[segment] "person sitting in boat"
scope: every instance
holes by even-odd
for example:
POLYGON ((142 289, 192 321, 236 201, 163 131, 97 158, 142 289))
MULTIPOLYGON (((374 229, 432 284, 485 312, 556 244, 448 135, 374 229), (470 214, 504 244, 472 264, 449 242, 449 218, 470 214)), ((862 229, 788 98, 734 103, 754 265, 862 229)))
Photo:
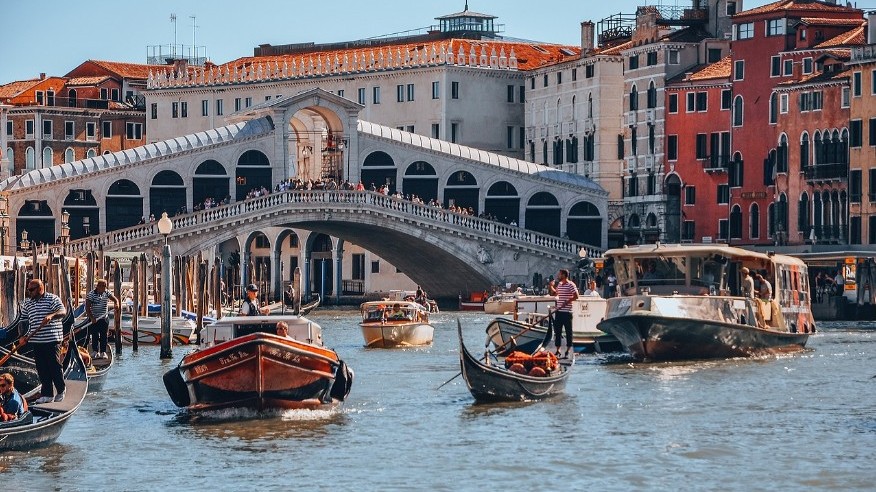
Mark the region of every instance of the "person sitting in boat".
POLYGON ((25 410, 24 400, 14 387, 14 378, 12 374, 8 373, 4 373, 0 375, 0 420, 5 422, 14 420, 20 418, 25 410))
POLYGON ((289 328, 287 323, 283 321, 279 321, 276 326, 277 336, 285 338, 291 338, 289 335, 289 328))
POLYGON ((588 282, 587 287, 584 292, 582 296, 598 297, 602 297, 599 293, 598 288, 595 281, 592 280, 588 282))
POLYGON ((396 319, 394 320, 402 319, 406 319, 407 317, 406 313, 402 310, 400 304, 396 303, 392 306, 392 310, 389 314, 389 319, 396 319))
POLYGON ((249 284, 246 288, 247 295, 240 308, 239 313, 240 316, 252 316, 265 315, 269 314, 269 307, 260 307, 258 298, 257 298, 259 290, 257 284, 249 284))
POLYGON ((653 261, 648 263, 647 270, 644 274, 642 278, 644 280, 656 280, 661 278, 659 274, 656 270, 656 265, 653 261))

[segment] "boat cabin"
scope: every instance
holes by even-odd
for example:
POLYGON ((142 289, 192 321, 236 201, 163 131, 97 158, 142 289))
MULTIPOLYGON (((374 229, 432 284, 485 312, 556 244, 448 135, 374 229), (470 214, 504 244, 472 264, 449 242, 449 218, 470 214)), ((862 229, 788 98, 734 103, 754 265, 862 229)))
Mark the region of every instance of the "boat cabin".
POLYGON ((409 321, 428 321, 428 312, 423 306, 416 302, 398 301, 372 301, 361 304, 360 308, 362 315, 362 320, 367 323, 374 322, 409 321))
POLYGON ((202 347, 207 347, 233 339, 259 332, 277 335, 277 322, 284 321, 289 326, 288 337, 304 343, 323 346, 321 326, 304 317, 291 315, 277 316, 264 315, 266 316, 236 316, 224 317, 204 327, 202 338, 202 347))
MULTIPOLYGON (((610 250, 605 254, 613 260, 621 295, 649 294, 656 295, 703 295, 742 296, 742 267, 748 268, 752 277, 759 274, 772 285, 773 297, 785 305, 793 298, 797 302, 809 303, 809 289, 805 263, 798 259, 784 255, 766 254, 728 246, 714 245, 661 245, 657 244, 610 250)), ((760 289, 759 281, 755 280, 755 293, 760 289)))

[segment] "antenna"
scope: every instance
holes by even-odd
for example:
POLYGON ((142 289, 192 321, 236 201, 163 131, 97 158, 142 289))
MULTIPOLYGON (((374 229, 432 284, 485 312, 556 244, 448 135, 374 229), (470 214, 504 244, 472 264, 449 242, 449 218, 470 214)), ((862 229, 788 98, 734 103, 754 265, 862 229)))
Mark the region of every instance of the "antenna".
POLYGON ((197 55, 196 32, 197 25, 196 24, 196 15, 190 15, 189 17, 192 22, 192 48, 194 51, 192 59, 196 61, 198 57, 197 55))
POLYGON ((172 49, 172 53, 173 58, 176 58, 177 38, 177 17, 175 13, 171 13, 170 20, 173 25, 174 33, 174 43, 172 49))

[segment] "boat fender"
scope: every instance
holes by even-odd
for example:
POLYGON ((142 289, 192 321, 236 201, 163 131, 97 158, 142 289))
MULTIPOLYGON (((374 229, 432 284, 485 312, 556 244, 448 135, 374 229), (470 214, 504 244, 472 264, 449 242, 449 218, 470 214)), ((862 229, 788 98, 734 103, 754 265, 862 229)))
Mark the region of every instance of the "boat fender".
POLYGON ((179 407, 188 407, 191 403, 188 388, 178 367, 177 366, 164 374, 163 379, 166 389, 174 404, 179 407))
POLYGON ((547 374, 545 370, 541 367, 535 366, 529 371, 529 375, 531 376, 538 377, 543 377, 547 374))
POLYGON ((344 401, 348 395, 350 391, 354 377, 354 373, 344 361, 340 359, 334 383, 330 391, 330 396, 340 401, 344 401))

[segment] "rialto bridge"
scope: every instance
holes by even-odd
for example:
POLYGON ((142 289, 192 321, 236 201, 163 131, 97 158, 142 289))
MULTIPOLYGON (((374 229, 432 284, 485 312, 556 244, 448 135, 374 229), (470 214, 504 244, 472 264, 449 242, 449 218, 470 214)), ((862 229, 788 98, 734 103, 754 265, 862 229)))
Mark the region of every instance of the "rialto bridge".
MULTIPOLYGON (((209 258, 238 252, 244 269, 257 249, 268 251, 269 278, 276 289, 295 264, 302 267, 308 289, 325 280, 327 262, 336 296, 351 272, 344 272, 344 244, 354 243, 384 258, 438 298, 506 282, 529 283, 533 272, 550 272, 575 261, 582 246, 595 256, 606 244, 607 193, 589 179, 515 159, 358 120, 359 104, 316 88, 297 95, 274 100, 230 116, 228 126, 14 176, 0 183, 0 188, 8 200, 12 237, 5 237, 6 254, 19 243, 25 230, 31 241, 54 244, 61 235, 61 212, 69 213, 70 250, 144 251, 164 242, 149 218, 167 211, 175 223, 169 240, 175 254, 203 253, 209 258), (444 205, 437 207, 367 191, 316 190, 276 191, 277 182, 295 178, 370 184, 444 205), (218 202, 225 199, 227 204, 199 211, 206 199, 218 202), (473 210, 473 216, 447 211, 449 205, 473 210), (247 198, 252 190, 271 190, 269 195, 247 198), (478 218, 483 213, 495 220, 478 218)), ((353 264, 354 273, 367 267, 353 264)))

